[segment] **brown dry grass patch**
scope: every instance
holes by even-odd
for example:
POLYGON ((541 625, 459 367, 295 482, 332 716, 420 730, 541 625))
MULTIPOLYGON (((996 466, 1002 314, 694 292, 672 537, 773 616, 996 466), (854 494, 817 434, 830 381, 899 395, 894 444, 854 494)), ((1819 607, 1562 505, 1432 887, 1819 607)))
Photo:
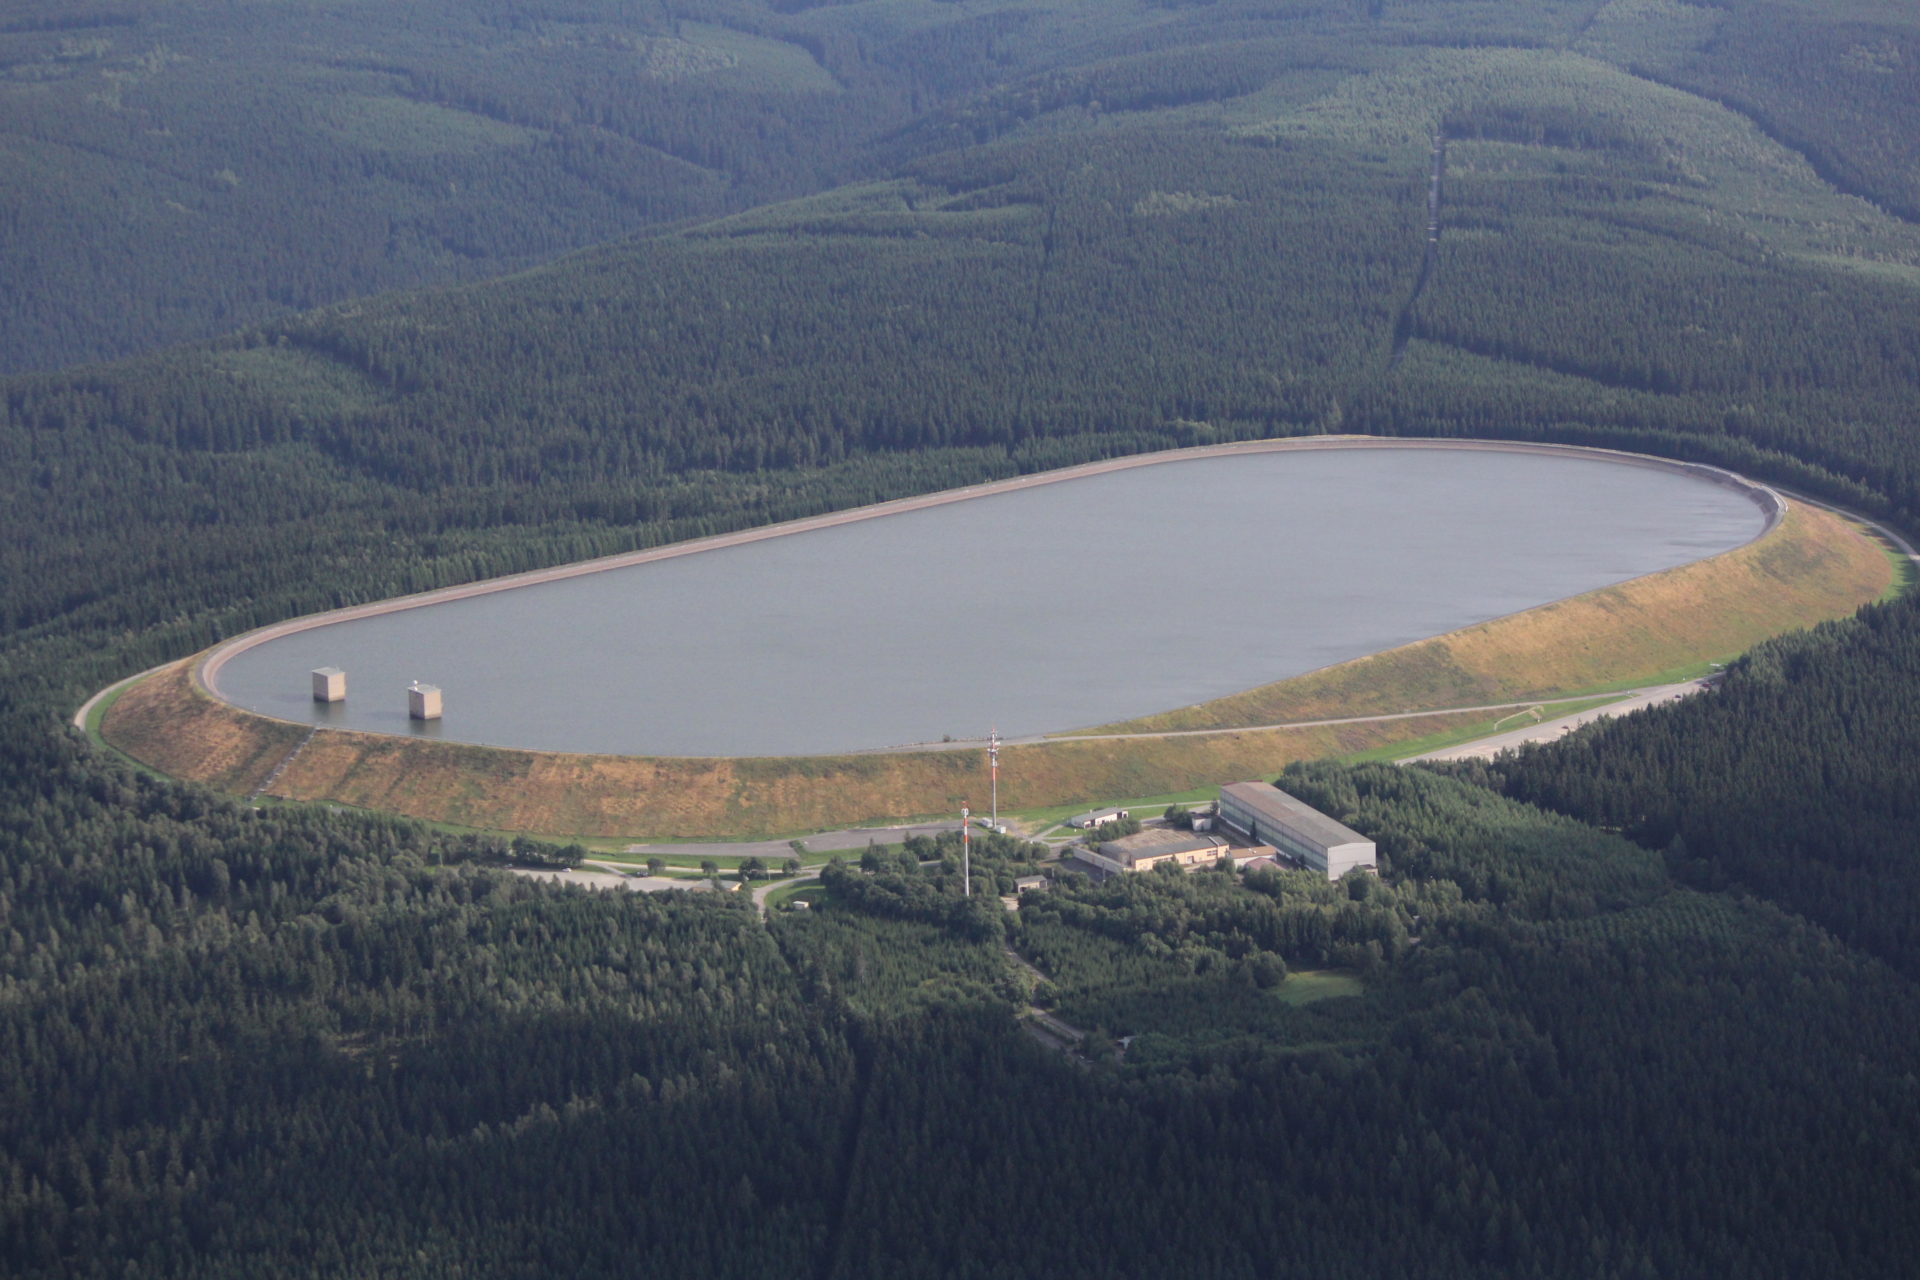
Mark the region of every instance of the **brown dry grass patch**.
MULTIPOLYGON (((981 752, 968 750, 803 758, 681 759, 542 753, 325 729, 315 734, 276 781, 270 794, 286 799, 340 803, 466 826, 568 837, 777 835, 825 829, 887 817, 911 818, 951 813, 961 800, 984 801, 988 783, 981 752)), ((1127 741, 1069 739, 1007 748, 1003 759, 1001 801, 1010 810, 1202 785, 1220 778, 1273 774, 1293 760, 1356 751, 1439 731, 1466 718, 1437 716, 1405 721, 1127 741)), ((101 726, 112 745, 165 772, 241 794, 253 791, 306 735, 304 727, 253 716, 210 698, 194 686, 185 663, 128 689, 101 726)))
MULTIPOLYGON (((986 769, 979 750, 803 758, 684 759, 539 753, 338 731, 320 732, 275 784, 274 793, 291 799, 328 800, 467 826, 575 837, 770 836, 826 829, 876 820, 952 814, 962 800, 985 801, 986 769)), ((1118 742, 1069 739, 1009 748, 1003 753, 1001 807, 1021 809, 1202 785, 1218 778, 1268 775, 1294 760, 1356 751, 1441 730, 1464 718, 1439 716, 1404 721, 1118 742)))
POLYGON ((192 683, 190 660, 168 668, 123 690, 100 724, 105 740, 139 761, 172 776, 191 779, 237 795, 251 793, 307 734, 307 727, 250 715, 209 697, 192 683))

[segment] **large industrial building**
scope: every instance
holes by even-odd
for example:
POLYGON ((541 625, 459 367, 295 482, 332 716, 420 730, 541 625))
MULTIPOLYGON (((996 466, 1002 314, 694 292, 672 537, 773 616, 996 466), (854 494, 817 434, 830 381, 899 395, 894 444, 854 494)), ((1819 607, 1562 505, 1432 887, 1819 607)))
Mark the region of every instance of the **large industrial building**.
POLYGON ((1375 843, 1276 787, 1263 782, 1249 781, 1222 786, 1217 810, 1220 821, 1252 840, 1272 844, 1279 853, 1335 880, 1354 868, 1377 869, 1375 843))

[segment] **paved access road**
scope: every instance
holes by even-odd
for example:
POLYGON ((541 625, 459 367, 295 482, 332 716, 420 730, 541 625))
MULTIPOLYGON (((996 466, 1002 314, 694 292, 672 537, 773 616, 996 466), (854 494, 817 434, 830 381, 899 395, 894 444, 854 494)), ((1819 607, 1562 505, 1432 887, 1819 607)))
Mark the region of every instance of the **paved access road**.
POLYGON ((1606 705, 1410 758, 1411 761, 1439 761, 1477 758, 1490 759, 1503 750, 1514 749, 1526 744, 1550 742, 1579 727, 1597 720, 1626 714, 1651 706, 1672 702, 1709 688, 1710 680, 1696 680, 1638 691, 1634 695, 1606 705))
MULTIPOLYGON (((708 882, 673 878, 625 874, 611 868, 612 864, 590 862, 577 869, 506 868, 511 874, 555 884, 603 890, 622 890, 635 892, 712 891, 708 882)), ((818 868, 804 872, 796 877, 760 882, 752 887, 749 895, 764 916, 768 910, 768 899, 773 890, 817 880, 818 868)))
POLYGON ((653 892, 676 888, 694 888, 694 882, 659 877, 631 876, 609 871, 582 869, 505 868, 512 873, 526 878, 560 884, 599 889, 620 889, 632 891, 653 892))
MULTIPOLYGON (((1501 750, 1516 748, 1525 744, 1551 741, 1584 724, 1689 696, 1710 686, 1712 680, 1702 680, 1638 691, 1620 702, 1412 758, 1418 760, 1490 759, 1501 750)), ((1859 524, 1888 542, 1898 554, 1920 567, 1920 551, 1895 529, 1848 509, 1811 498, 1792 490, 1781 490, 1797 500, 1835 513, 1859 524)))
MULTIPOLYGON (((679 890, 705 891, 706 882, 673 877, 658 877, 626 873, 625 864, 586 859, 580 868, 570 870, 511 868, 513 873, 532 879, 589 888, 652 892, 679 890)), ((754 842, 633 844, 625 847, 628 855, 705 859, 758 857, 776 864, 794 856, 795 852, 787 839, 754 842)), ((932 835, 960 828, 957 819, 943 822, 874 828, 842 829, 805 836, 803 843, 809 853, 863 851, 870 842, 897 844, 910 835, 932 835)), ((768 896, 776 889, 818 879, 819 868, 811 868, 796 877, 758 882, 750 889, 752 899, 765 914, 768 896)))
MULTIPOLYGON (((834 830, 805 836, 801 841, 809 853, 864 850, 870 842, 885 844, 899 843, 911 835, 932 835, 959 829, 958 819, 932 823, 902 826, 834 830)), ((795 855, 789 840, 766 840, 755 842, 718 843, 673 843, 629 844, 624 851, 628 855, 690 858, 727 857, 754 857, 783 860, 795 855)))
MULTIPOLYGON (((708 881, 629 874, 615 868, 614 864, 588 862, 575 869, 523 868, 504 868, 511 873, 529 879, 593 889, 620 890, 635 892, 710 891, 711 887, 708 881)), ((765 911, 767 897, 774 889, 816 879, 819 873, 815 868, 793 878, 761 882, 751 889, 751 898, 765 911)))

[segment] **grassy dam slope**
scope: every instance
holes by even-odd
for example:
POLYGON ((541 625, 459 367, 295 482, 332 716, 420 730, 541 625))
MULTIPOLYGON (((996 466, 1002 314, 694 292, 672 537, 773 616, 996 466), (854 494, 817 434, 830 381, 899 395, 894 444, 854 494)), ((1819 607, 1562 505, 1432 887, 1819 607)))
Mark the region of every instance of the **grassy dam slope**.
MULTIPOLYGON (((1770 636, 1847 614, 1889 589, 1893 566, 1876 542, 1836 515, 1795 503, 1770 533, 1732 552, 1219 700, 1100 730, 1008 747, 1001 772, 1001 808, 1015 810, 1115 796, 1171 792, 1240 777, 1270 775, 1294 760, 1375 752, 1485 725, 1494 714, 1468 708, 1651 683, 1735 654, 1770 636), (1340 724, 1294 723, 1365 716, 1402 717, 1340 724)), ((679 759, 534 752, 308 727, 249 714, 214 699, 195 685, 193 658, 127 687, 100 716, 100 732, 113 747, 158 770, 236 793, 339 803, 472 827, 567 836, 685 837, 778 834, 943 812, 986 789, 984 753, 971 748, 813 757, 679 759)))

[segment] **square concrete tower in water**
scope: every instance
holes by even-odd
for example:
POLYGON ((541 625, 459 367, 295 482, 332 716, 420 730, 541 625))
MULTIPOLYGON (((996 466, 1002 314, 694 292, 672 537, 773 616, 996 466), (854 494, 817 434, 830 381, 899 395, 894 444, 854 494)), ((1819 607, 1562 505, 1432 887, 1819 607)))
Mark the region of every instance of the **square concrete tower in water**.
POLYGON ((411 719, 426 721, 441 719, 442 714, 442 690, 436 686, 422 684, 416 681, 409 688, 409 710, 411 719))
POLYGON ((311 673, 313 701, 327 703, 343 702, 346 698, 346 673, 341 669, 329 666, 315 669, 311 673))

